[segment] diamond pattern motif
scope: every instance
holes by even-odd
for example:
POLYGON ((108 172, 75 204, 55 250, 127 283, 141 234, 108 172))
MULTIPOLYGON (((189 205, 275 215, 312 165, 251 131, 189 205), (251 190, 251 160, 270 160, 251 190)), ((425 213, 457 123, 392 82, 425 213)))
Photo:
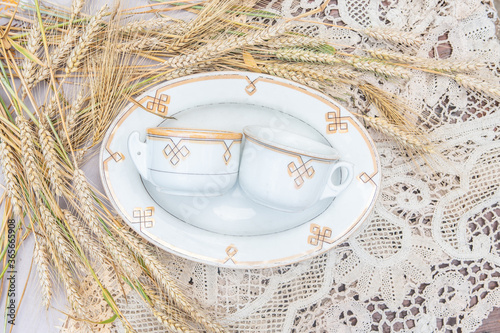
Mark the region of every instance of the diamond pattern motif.
POLYGON ((305 181, 305 178, 311 179, 315 173, 314 167, 310 166, 311 160, 305 163, 303 161, 301 156, 298 156, 299 166, 294 162, 288 163, 288 172, 291 177, 294 177, 295 186, 297 189, 301 188, 305 181))
POLYGON ((189 155, 190 151, 188 149, 184 144, 180 148, 181 141, 179 141, 176 145, 172 140, 163 150, 168 159, 169 156, 170 158, 170 163, 174 166, 176 166, 179 162, 181 158, 184 158, 189 155))

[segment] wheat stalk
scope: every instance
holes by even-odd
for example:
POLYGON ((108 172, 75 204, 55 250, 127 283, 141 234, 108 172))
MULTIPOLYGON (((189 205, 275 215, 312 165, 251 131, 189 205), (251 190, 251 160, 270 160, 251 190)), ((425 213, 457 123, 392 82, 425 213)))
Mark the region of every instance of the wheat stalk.
POLYGON ((40 165, 37 159, 38 153, 35 143, 36 138, 32 127, 28 120, 22 115, 16 117, 16 122, 19 128, 20 133, 22 160, 22 164, 24 168, 27 179, 29 185, 37 196, 39 195, 43 187, 41 181, 40 165))
POLYGON ((374 27, 362 30, 358 30, 362 33, 375 39, 380 40, 387 41, 394 44, 402 44, 415 47, 420 47, 423 43, 423 38, 418 34, 403 31, 390 28, 380 27, 374 27))
POLYGON ((140 51, 144 50, 148 50, 157 49, 161 47, 163 43, 159 38, 151 37, 144 37, 144 38, 131 41, 123 43, 117 44, 116 47, 117 52, 128 53, 140 51))
MULTIPOLYGON (((29 52, 36 56, 38 50, 40 46, 41 35, 41 31, 37 21, 35 19, 35 23, 31 27, 28 36, 26 48, 29 52)), ((36 80, 35 74, 37 69, 36 63, 26 57, 23 62, 22 69, 21 73, 28 87, 36 80)))
POLYGON ((290 67, 282 64, 273 64, 269 63, 259 67, 263 72, 297 82, 319 90, 321 88, 319 84, 303 73, 299 71, 291 70, 290 67))
POLYGON ((39 207, 40 215, 40 220, 43 224, 46 231, 49 239, 52 243, 59 254, 68 264, 75 263, 81 265, 81 263, 75 258, 75 254, 70 245, 63 234, 61 228, 57 222, 56 218, 52 214, 46 206, 42 205, 39 207))
POLYGON ((319 47, 328 43, 319 38, 314 38, 306 36, 294 35, 289 36, 280 36, 276 38, 270 39, 265 45, 270 48, 286 48, 302 46, 311 47, 319 47))
POLYGON ((411 76, 411 72, 409 69, 399 66, 381 62, 369 59, 350 57, 342 60, 345 63, 351 65, 355 68, 362 71, 368 71, 376 73, 384 76, 395 77, 399 77, 405 79, 409 79, 411 76))
POLYGON ((312 51, 308 51, 300 49, 291 49, 282 49, 275 52, 275 56, 279 59, 289 61, 295 61, 315 63, 338 64, 343 61, 333 54, 318 53, 312 51))
POLYGON ((371 56, 382 60, 395 61, 402 63, 416 64, 421 67, 437 71, 450 72, 469 72, 478 70, 484 67, 486 65, 476 60, 468 61, 460 61, 447 59, 443 60, 427 59, 403 54, 403 53, 387 50, 366 50, 371 56))
POLYGON ((238 4, 238 0, 210 0, 204 7, 202 11, 192 20, 188 23, 183 35, 173 41, 169 47, 172 50, 177 51, 187 44, 195 36, 203 35, 205 33, 212 27, 217 25, 221 16, 234 4, 238 4))
POLYGON ((80 13, 84 5, 85 1, 83 0, 73 0, 72 2, 71 9, 71 13, 70 24, 72 24, 74 20, 80 13))
POLYGON ((36 265, 36 269, 39 277, 39 281, 41 289, 42 297, 42 302, 45 308, 48 309, 52 295, 52 283, 50 277, 50 258, 47 250, 47 246, 44 237, 38 234, 35 238, 35 243, 33 255, 33 258, 36 265))
POLYGON ((79 200, 82 216, 89 226, 91 230, 99 239, 115 260, 119 263, 126 274, 133 279, 137 278, 140 274, 140 269, 137 264, 133 261, 129 252, 117 241, 102 229, 96 208, 94 206, 94 199, 91 191, 84 174, 80 169, 75 169, 73 176, 73 180, 75 191, 79 200))
POLYGON ((63 283, 69 301, 72 307, 78 315, 82 317, 88 314, 88 312, 85 307, 82 299, 78 291, 78 286, 75 280, 71 271, 68 266, 61 262, 61 260, 57 257, 57 253, 54 251, 52 251, 52 256, 54 260, 55 265, 60 274, 59 274, 63 283))
POLYGON ((207 44, 191 54, 184 54, 173 57, 165 61, 165 64, 174 68, 188 67, 200 62, 205 61, 229 52, 235 49, 246 46, 250 46, 264 43, 267 40, 281 35, 290 29, 293 25, 289 22, 284 21, 282 22, 259 31, 250 33, 245 36, 231 36, 227 38, 214 41, 207 44))
POLYGON ((420 140, 411 134, 398 128, 396 125, 392 124, 386 120, 378 117, 373 117, 357 114, 356 115, 362 118, 376 130, 392 138, 397 142, 404 148, 414 150, 418 152, 426 153, 430 154, 435 153, 431 146, 421 142, 420 140))
POLYGON ((8 195, 11 200, 14 210, 15 215, 22 218, 22 197, 19 191, 20 188, 18 180, 19 175, 17 166, 15 162, 16 160, 12 147, 3 140, 0 144, 0 155, 3 173, 7 191, 8 195))
POLYGON ((164 266, 142 241, 130 232, 125 230, 120 230, 119 232, 132 250, 143 259, 146 266, 156 281, 160 284, 171 300, 185 311, 194 319, 204 327, 211 332, 220 333, 225 332, 224 328, 213 322, 195 308, 185 297, 181 290, 176 286, 175 281, 171 278, 169 273, 164 266))
POLYGON ((195 333, 197 332, 193 330, 189 328, 188 328, 174 320, 168 317, 161 312, 157 310, 153 307, 151 307, 151 310, 156 319, 165 327, 170 331, 168 332, 181 333, 195 333))
POLYGON ((47 169, 51 185, 55 192, 58 196, 62 196, 64 189, 64 184, 62 179, 62 175, 58 160, 58 155, 56 149, 55 150, 56 145, 55 141, 51 133, 48 128, 48 123, 43 115, 40 119, 40 125, 38 133, 41 149, 47 169))
POLYGON ((76 128, 78 111, 79 112, 80 112, 85 102, 85 94, 84 89, 80 89, 67 115, 66 120, 66 124, 67 138, 71 138, 76 128))
POLYGON ((355 81, 359 79, 362 74, 358 71, 354 70, 350 67, 341 65, 338 65, 333 67, 325 65, 316 65, 316 66, 318 70, 323 72, 330 76, 339 78, 344 79, 354 80, 355 81))
POLYGON ((397 96, 389 93, 369 83, 362 83, 357 85, 361 90, 365 96, 368 102, 373 104, 379 111, 381 115, 391 123, 402 127, 413 133, 419 132, 414 124, 416 123, 415 119, 410 120, 405 117, 404 114, 408 116, 414 114, 413 110, 397 96))
POLYGON ((91 19, 87 25, 83 34, 79 39, 78 43, 72 51, 66 63, 65 72, 68 74, 77 71, 81 64, 83 59, 95 37, 101 28, 100 23, 107 7, 105 4, 91 19))
POLYGON ((144 32, 156 31, 160 31, 164 34, 167 33, 171 33, 182 34, 186 28, 186 24, 183 22, 172 22, 172 19, 168 17, 162 17, 146 20, 141 20, 130 22, 123 26, 119 27, 118 31, 122 33, 126 33, 130 34, 144 32))
POLYGON ((462 74, 458 74, 454 77, 455 81, 464 87, 471 90, 486 94, 496 99, 500 99, 500 89, 498 84, 494 84, 468 75, 462 74))
POLYGON ((62 66, 68 58, 78 34, 76 29, 69 29, 67 33, 64 36, 62 40, 52 52, 50 55, 50 62, 51 66, 41 67, 35 75, 33 75, 33 79, 28 84, 28 88, 31 88, 39 82, 40 82, 50 77, 50 71, 54 71, 62 67, 62 66))
POLYGON ((73 215, 70 211, 66 210, 62 210, 64 217, 66 221, 70 227, 75 237, 80 245, 91 257, 98 258, 103 262, 105 258, 105 253, 100 249, 102 248, 101 244, 94 239, 87 228, 83 224, 83 222, 73 215))

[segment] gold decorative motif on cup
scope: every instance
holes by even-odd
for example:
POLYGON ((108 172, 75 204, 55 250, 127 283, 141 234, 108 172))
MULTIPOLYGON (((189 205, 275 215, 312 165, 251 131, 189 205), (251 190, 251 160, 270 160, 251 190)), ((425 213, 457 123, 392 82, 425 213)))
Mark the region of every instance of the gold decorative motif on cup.
POLYGON ((304 163, 301 156, 297 156, 298 161, 298 165, 294 162, 290 162, 287 169, 289 176, 294 178, 295 188, 300 189, 303 185, 305 181, 305 178, 312 179, 315 173, 314 168, 309 164, 312 164, 312 159, 304 163))
POLYGON ((174 167, 178 164, 181 159, 183 159, 189 155, 190 153, 189 149, 184 145, 180 145, 183 140, 178 141, 177 144, 171 139, 166 139, 170 141, 163 150, 164 155, 167 159, 170 158, 169 161, 174 167))

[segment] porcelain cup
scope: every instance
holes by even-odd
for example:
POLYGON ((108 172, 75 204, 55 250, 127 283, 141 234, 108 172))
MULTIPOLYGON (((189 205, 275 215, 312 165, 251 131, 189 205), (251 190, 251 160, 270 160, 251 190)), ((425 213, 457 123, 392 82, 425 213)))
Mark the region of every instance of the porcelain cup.
POLYGON ((233 187, 237 181, 242 133, 213 130, 184 129, 174 128, 156 127, 146 129, 146 142, 141 141, 139 132, 132 132, 128 139, 128 147, 130 155, 138 171, 144 179, 155 185, 158 191, 170 194, 192 196, 214 196, 221 195, 233 187))
POLYGON ((281 211, 292 212, 302 211, 313 205, 320 200, 337 196, 348 187, 353 178, 353 165, 345 161, 341 161, 337 151, 332 147, 311 139, 286 131, 260 126, 248 126, 243 129, 245 140, 239 172, 239 184, 248 197, 258 203, 281 211), (338 176, 340 169, 341 177, 338 176))

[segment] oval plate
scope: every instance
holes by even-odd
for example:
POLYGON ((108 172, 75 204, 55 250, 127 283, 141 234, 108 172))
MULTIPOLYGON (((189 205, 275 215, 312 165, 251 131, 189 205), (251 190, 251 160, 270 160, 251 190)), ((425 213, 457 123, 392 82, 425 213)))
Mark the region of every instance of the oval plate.
POLYGON ((240 72, 216 72, 189 76, 159 84, 136 99, 139 105, 131 102, 117 117, 111 125, 104 139, 100 153, 100 171, 105 191, 113 206, 125 221, 147 240, 168 251, 195 261, 229 267, 248 268, 261 268, 289 264, 318 255, 340 244, 364 222, 372 210, 379 192, 381 179, 379 158, 372 140, 361 124, 342 106, 319 92, 293 82, 263 74, 240 72), (146 128, 160 126, 225 130, 241 132, 244 126, 254 124, 283 128, 331 145, 337 149, 342 159, 354 164, 354 181, 337 198, 324 200, 303 212, 293 214, 276 211, 253 203, 244 196, 237 185, 228 193, 219 197, 182 197, 158 193, 148 182, 143 182, 130 158, 127 147, 128 135, 138 130, 143 138, 146 128))

